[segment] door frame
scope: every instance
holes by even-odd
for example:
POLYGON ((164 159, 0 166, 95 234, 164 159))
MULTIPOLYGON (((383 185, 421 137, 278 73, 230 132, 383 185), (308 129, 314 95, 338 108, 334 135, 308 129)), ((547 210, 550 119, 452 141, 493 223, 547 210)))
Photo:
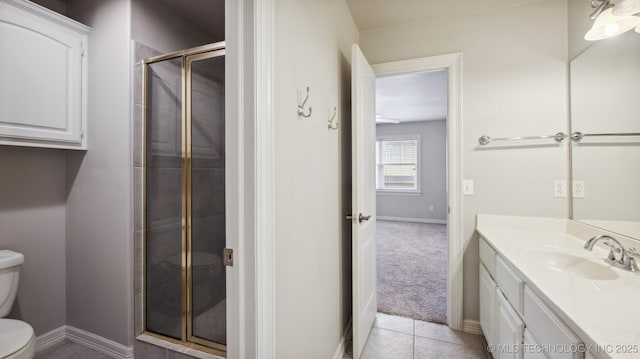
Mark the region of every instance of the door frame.
POLYGON ((447 130, 447 157, 448 207, 448 255, 447 278, 447 325, 453 329, 462 331, 464 327, 463 312, 463 257, 464 253, 463 226, 463 206, 461 193, 462 181, 462 53, 451 53, 442 55, 399 61, 376 64, 372 64, 372 68, 377 77, 443 70, 448 70, 448 98, 446 126, 447 130))

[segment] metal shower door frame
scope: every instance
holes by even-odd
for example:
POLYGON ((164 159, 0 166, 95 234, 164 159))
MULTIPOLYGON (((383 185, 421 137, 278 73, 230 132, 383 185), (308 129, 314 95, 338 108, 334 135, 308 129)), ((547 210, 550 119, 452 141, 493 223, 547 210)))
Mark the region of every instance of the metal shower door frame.
POLYGON ((191 200, 192 140, 191 123, 191 66, 193 62, 221 56, 225 56, 226 43, 224 41, 143 59, 143 99, 144 103, 143 130, 142 180, 143 186, 142 210, 143 224, 142 228, 143 244, 143 290, 142 317, 143 333, 167 341, 217 355, 226 356, 226 345, 198 337, 193 335, 192 280, 192 269, 191 200), (147 195, 147 131, 148 117, 146 108, 148 97, 148 65, 180 58, 182 63, 182 147, 182 252, 182 307, 181 336, 180 340, 149 331, 146 327, 147 280, 146 265, 147 233, 147 217, 146 213, 147 195))

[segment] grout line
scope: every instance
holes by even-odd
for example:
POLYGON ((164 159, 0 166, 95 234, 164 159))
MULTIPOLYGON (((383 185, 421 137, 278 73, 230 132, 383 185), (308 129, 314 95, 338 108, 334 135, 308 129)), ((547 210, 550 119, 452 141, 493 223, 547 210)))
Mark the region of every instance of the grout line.
MULTIPOLYGON (((412 344, 413 342, 412 349, 412 358, 415 359, 416 355, 416 339, 415 334, 412 338, 412 344)), ((414 334, 415 332, 415 323, 414 325, 414 334)))
POLYGON ((413 336, 415 335, 404 332, 393 329, 391 329, 380 327, 374 326, 374 328, 376 328, 380 330, 389 331, 397 333, 402 334, 409 336, 413 336))

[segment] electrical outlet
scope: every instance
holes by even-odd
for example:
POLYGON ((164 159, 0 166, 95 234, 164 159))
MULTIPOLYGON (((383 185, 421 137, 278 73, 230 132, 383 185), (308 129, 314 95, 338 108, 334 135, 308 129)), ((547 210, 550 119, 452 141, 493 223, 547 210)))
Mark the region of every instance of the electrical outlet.
POLYGON ((463 180, 463 195, 473 195, 474 193, 474 181, 472 180, 463 180))
POLYGON ((433 205, 429 205, 428 208, 429 211, 433 211, 434 210, 434 206, 433 205))
POLYGON ((585 196, 585 185, 584 181, 574 181, 573 180, 572 193, 573 198, 584 198, 585 196))
POLYGON ((557 180, 555 181, 554 182, 554 197, 563 198, 567 197, 567 184, 565 180, 557 180))

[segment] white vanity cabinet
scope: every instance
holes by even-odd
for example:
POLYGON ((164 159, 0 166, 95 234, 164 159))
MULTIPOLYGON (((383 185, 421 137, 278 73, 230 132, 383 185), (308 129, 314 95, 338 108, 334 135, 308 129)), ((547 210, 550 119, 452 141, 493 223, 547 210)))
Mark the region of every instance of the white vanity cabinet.
POLYGON ((480 238, 480 273, 479 277, 480 291, 480 324, 488 344, 495 348, 493 355, 496 359, 508 358, 513 359, 580 359, 584 357, 584 353, 571 351, 575 348, 579 348, 582 342, 542 300, 529 288, 527 284, 509 264, 489 245, 485 239, 480 238))
POLYGON ((480 256, 481 260, 479 278, 480 323, 482 330, 489 346, 495 346, 496 295, 497 285, 493 278, 495 275, 495 259, 496 253, 484 240, 480 240, 480 256))
POLYGON ((496 295, 497 285, 483 265, 480 265, 479 287, 480 313, 480 323, 488 345, 494 346, 496 344, 494 339, 495 337, 495 323, 496 295))
POLYGON ((89 28, 63 16, 28 1, 20 0, 0 0, 0 145, 9 145, 73 149, 87 149, 86 133, 87 79, 87 45, 89 28))
POLYGON ((524 323, 518 315, 500 289, 496 289, 496 308, 495 331, 495 345, 494 357, 497 359, 522 359, 522 349, 524 330, 524 323))
POLYGON ((534 349, 539 347, 540 344, 536 341, 528 330, 525 330, 524 335, 523 355, 523 359, 547 359, 547 357, 542 353, 534 349))

